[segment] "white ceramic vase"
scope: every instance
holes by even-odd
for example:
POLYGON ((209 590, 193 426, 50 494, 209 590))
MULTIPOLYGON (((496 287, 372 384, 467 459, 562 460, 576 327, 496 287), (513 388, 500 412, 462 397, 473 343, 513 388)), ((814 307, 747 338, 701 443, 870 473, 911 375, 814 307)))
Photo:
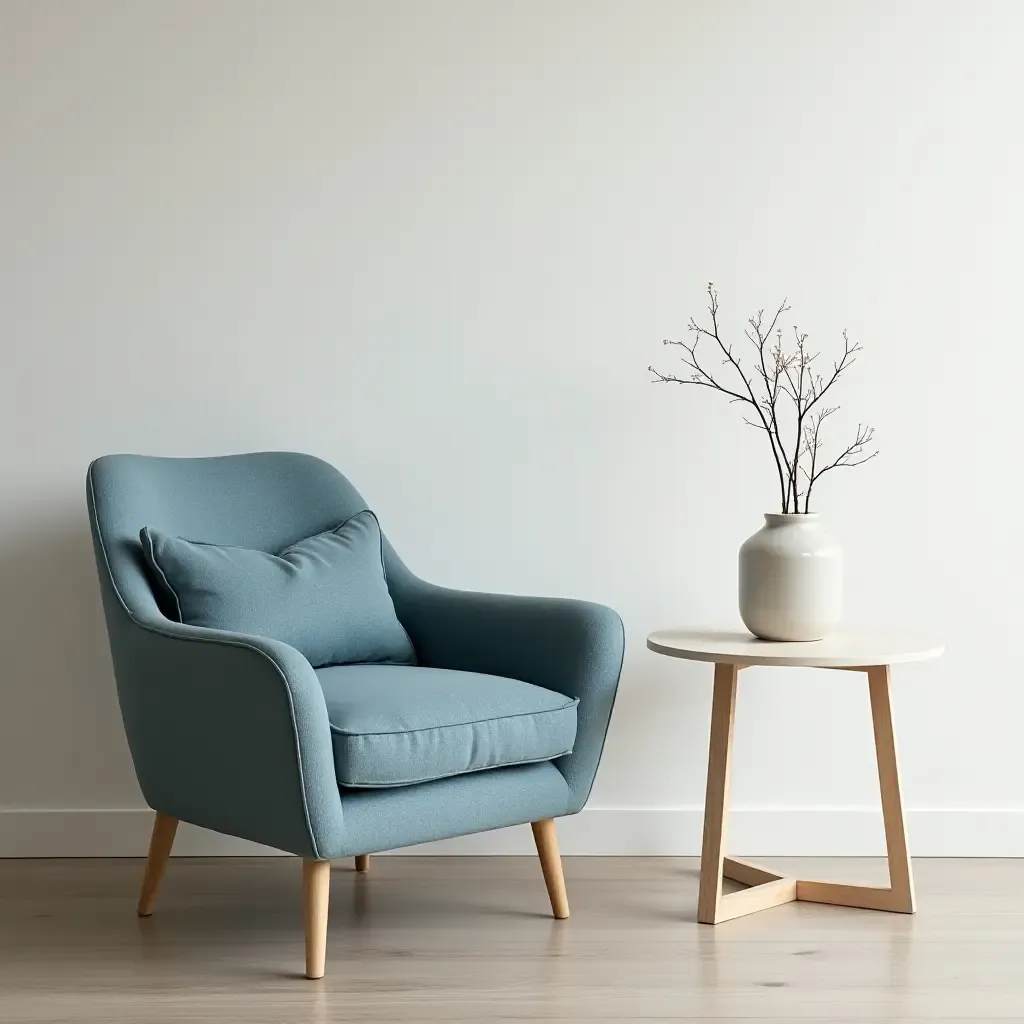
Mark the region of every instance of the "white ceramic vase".
POLYGON ((842 605, 842 550, 823 530, 817 514, 764 514, 765 525, 742 545, 739 552, 739 607, 742 620, 750 632, 761 639, 779 641, 812 641, 824 638, 839 624, 842 605))

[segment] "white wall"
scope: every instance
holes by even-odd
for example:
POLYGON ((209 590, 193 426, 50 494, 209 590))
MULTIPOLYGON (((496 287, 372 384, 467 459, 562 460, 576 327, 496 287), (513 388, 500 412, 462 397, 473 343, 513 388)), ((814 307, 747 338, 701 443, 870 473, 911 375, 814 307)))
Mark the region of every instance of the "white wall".
MULTIPOLYGON (((675 623, 735 623, 735 551, 776 499, 770 464, 737 413, 708 393, 647 384, 647 364, 672 365, 660 339, 680 335, 714 279, 730 329, 788 294, 799 322, 825 348, 847 327, 867 348, 841 394, 850 417, 875 424, 883 456, 866 468, 822 482, 819 505, 848 552, 848 622, 921 625, 947 638, 944 661, 898 670, 895 702, 913 844, 918 852, 1024 853, 1023 691, 1016 659, 1022 604, 1019 492, 1024 66, 1019 60, 1024 4, 973 2, 474 2, 6 2, 0 5, 0 429, 3 440, 0 551, 0 852, 131 852, 141 847, 144 816, 119 721, 87 537, 82 476, 91 457, 115 450, 189 456, 271 448, 309 450, 341 466, 361 488, 413 569, 446 585, 594 598, 618 608, 627 624, 629 652, 603 770, 586 817, 566 829, 568 850, 696 851, 710 696, 709 671, 646 653, 645 633, 675 623)), ((856 677, 752 671, 741 686, 734 785, 739 845, 753 852, 858 852, 879 845, 866 693, 856 677)))

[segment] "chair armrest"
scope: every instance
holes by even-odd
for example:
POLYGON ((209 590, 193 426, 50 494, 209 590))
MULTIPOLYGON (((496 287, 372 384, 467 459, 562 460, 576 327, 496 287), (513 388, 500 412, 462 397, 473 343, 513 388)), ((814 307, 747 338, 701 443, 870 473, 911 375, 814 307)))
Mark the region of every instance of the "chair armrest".
POLYGON ((130 747, 144 795, 151 806, 167 814, 227 834, 243 837, 306 857, 327 858, 341 845, 342 809, 335 774, 328 717, 322 690, 309 663, 294 648, 268 639, 179 624, 165 619, 141 621, 121 607, 107 609, 120 703, 130 747))
POLYGON ((580 811, 588 799, 601 757, 625 653, 623 625, 617 613, 608 607, 584 601, 466 592, 438 587, 414 578, 405 578, 393 594, 398 615, 413 641, 422 665, 513 677, 579 699, 577 739, 573 753, 555 762, 570 787, 570 813, 580 811))

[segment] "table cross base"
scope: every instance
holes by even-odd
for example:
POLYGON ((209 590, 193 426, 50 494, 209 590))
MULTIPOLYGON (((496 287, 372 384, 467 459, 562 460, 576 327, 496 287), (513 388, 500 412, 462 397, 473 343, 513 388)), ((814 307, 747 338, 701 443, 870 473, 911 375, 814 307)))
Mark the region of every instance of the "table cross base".
POLYGON ((723 857, 723 877, 742 883, 749 887, 736 892, 718 896, 714 920, 701 919, 701 923, 716 924, 759 911, 791 902, 801 901, 903 913, 914 913, 913 893, 886 887, 844 884, 825 881, 803 880, 781 875, 766 868, 743 860, 723 857))
POLYGON ((842 669, 867 673, 891 886, 887 888, 795 879, 748 862, 724 856, 725 833, 737 678, 741 665, 720 662, 715 664, 715 675, 699 896, 697 917, 700 923, 715 924, 790 902, 802 901, 914 914, 915 902, 911 866, 908 854, 890 702, 888 666, 861 666, 842 669), (723 877, 739 882, 749 887, 730 894, 723 893, 723 877))

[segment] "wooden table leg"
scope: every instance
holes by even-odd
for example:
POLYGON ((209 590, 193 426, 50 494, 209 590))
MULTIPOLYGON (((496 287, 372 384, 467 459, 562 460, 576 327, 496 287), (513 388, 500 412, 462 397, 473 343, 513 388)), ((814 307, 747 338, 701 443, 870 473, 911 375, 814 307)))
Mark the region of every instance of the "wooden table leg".
POLYGON ((700 923, 715 924, 793 901, 797 898, 797 881, 748 862, 724 857, 732 743, 738 666, 729 664, 716 664, 709 751, 709 759, 697 918, 700 923), (723 894, 723 876, 736 880, 750 887, 727 895, 723 894))
POLYGON ((715 924, 722 896, 723 865, 736 691, 738 668, 732 664, 716 664, 715 669, 704 821, 697 917, 700 923, 715 924))
POLYGON ((902 802, 890 698, 890 670, 888 666, 871 666, 861 669, 867 673, 890 879, 889 887, 853 885, 821 881, 800 880, 797 884, 797 896, 799 900, 902 913, 915 913, 915 899, 902 802))
POLYGON ((911 864, 909 856, 890 699, 890 671, 888 665, 868 669, 868 678, 881 800, 888 859, 890 883, 895 906, 904 913, 915 913, 915 899, 911 864))

